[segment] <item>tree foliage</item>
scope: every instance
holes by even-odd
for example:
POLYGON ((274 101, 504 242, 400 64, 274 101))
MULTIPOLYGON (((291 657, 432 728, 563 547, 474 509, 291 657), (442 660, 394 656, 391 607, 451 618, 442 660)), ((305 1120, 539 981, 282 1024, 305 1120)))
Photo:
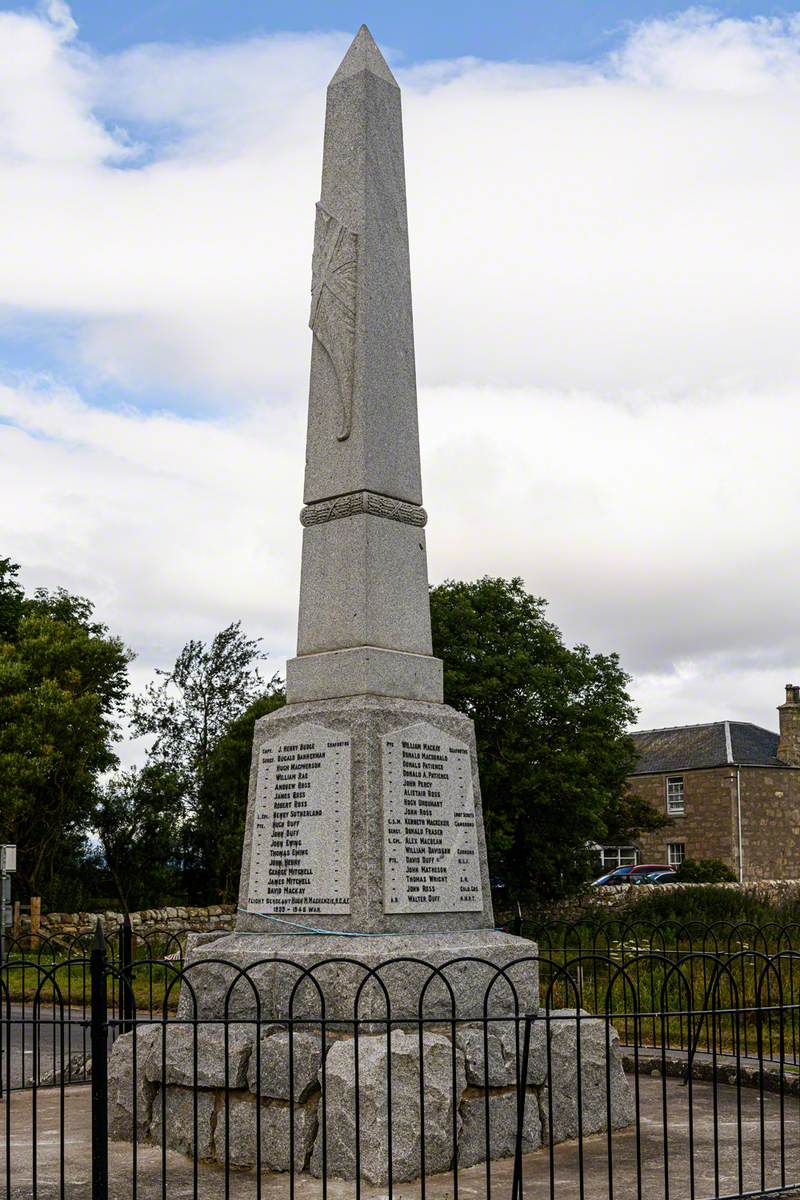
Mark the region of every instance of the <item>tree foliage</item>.
POLYGON ((695 860, 686 857, 677 869, 676 882, 687 883, 702 883, 735 882, 737 877, 733 870, 720 859, 711 858, 695 860))
POLYGON ((266 658, 258 640, 248 638, 237 621, 219 632, 209 644, 196 640, 187 642, 170 671, 159 671, 160 681, 151 685, 133 704, 133 730, 154 737, 147 761, 175 779, 184 801, 179 825, 184 889, 194 902, 233 901, 237 896, 255 719, 285 702, 277 674, 265 683, 258 666, 266 658))
POLYGON ((7 558, 0 559, 0 642, 14 642, 24 609, 24 591, 17 579, 20 567, 7 558))
POLYGON ((577 889, 592 874, 592 845, 661 823, 661 817, 627 791, 626 778, 636 758, 627 731, 636 716, 617 655, 592 654, 586 646, 566 647, 556 626, 545 618, 546 602, 527 593, 520 578, 509 580, 485 577, 475 582, 446 582, 430 592, 434 652, 443 659, 445 702, 474 718, 491 874, 507 899, 548 899, 577 889))
POLYGON ((92 815, 92 824, 99 840, 103 863, 123 910, 129 912, 158 903, 181 891, 179 852, 179 834, 183 809, 183 796, 179 780, 173 773, 155 765, 147 765, 142 770, 132 769, 118 774, 101 787, 92 815))
POLYGON ((128 686, 127 666, 132 656, 106 626, 92 619, 93 604, 61 589, 51 593, 41 589, 26 598, 16 579, 18 568, 7 559, 0 561, 0 796, 0 839, 18 844, 18 884, 24 893, 52 896, 60 858, 75 854, 89 824, 99 777, 118 763, 113 746, 118 737, 118 723, 128 686))
MULTIPOLYGON (((228 727, 266 688, 257 664, 267 656, 260 650, 259 641, 247 638, 238 620, 220 631, 208 645, 201 640, 191 640, 184 647, 171 670, 159 670, 160 682, 148 685, 143 695, 134 699, 132 709, 132 732, 136 735, 150 735, 153 739, 148 759, 174 773, 181 781, 188 808, 195 809, 204 783, 212 751, 228 727)), ((277 680, 275 676, 266 687, 273 687, 277 680)))

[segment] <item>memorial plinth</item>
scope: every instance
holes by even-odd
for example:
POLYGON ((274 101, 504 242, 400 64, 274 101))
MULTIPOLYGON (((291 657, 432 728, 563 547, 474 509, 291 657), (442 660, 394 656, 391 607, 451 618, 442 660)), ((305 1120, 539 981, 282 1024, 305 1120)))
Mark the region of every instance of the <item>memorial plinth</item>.
MULTIPOLYGON (((189 957, 194 969, 204 956, 242 967, 257 984, 261 1019, 316 1017, 320 1011, 316 990, 292 992, 302 970, 311 972, 324 995, 327 1019, 349 1021, 387 1015, 386 996, 393 1019, 414 1018, 432 971, 444 967, 458 1005, 455 1011, 443 988, 430 987, 423 1009, 426 1018, 482 1015, 487 989, 494 1014, 538 1007, 538 983, 533 943, 494 930, 472 721, 445 705, 364 696, 332 701, 289 704, 257 722, 244 847, 240 905, 236 932, 213 940, 193 938, 189 957), (387 989, 384 996, 370 988, 357 999, 359 985, 374 971, 387 989)), ((242 987, 227 996, 235 974, 227 965, 207 965, 196 993, 197 1014, 207 1016, 226 1008, 229 1017, 256 1015, 252 990, 242 987)))
POLYGON ((493 927, 472 723, 445 705, 369 696, 288 705, 258 722, 253 759, 250 804, 245 835, 238 930, 278 934, 303 933, 302 922, 336 931, 359 934, 455 931, 493 927))

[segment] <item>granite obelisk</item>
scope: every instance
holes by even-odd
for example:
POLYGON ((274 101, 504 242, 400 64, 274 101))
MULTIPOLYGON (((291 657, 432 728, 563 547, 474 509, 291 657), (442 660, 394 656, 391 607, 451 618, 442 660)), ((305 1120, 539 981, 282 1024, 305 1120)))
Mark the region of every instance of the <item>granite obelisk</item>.
MULTIPOLYGON (((400 90, 369 31, 363 25, 328 87, 321 197, 316 209, 310 308, 312 339, 297 656, 287 666, 287 705, 256 722, 236 933, 213 944, 214 955, 246 963, 281 956, 310 967, 339 953, 370 966, 396 955, 413 955, 435 964, 466 954, 500 965, 532 951, 531 943, 494 931, 473 724, 442 701, 442 662, 433 656, 421 483, 400 90)), ((338 975, 331 984, 346 1011, 353 981, 338 975)), ((477 972, 471 971, 463 1002, 478 1004, 477 972)))
POLYGON ((304 499, 302 572, 297 656, 287 666, 287 695, 290 703, 364 694, 442 702, 442 663, 432 656, 421 483, 400 90, 368 30, 363 25, 328 87, 321 198, 317 206, 312 273, 311 327, 313 331, 304 499))

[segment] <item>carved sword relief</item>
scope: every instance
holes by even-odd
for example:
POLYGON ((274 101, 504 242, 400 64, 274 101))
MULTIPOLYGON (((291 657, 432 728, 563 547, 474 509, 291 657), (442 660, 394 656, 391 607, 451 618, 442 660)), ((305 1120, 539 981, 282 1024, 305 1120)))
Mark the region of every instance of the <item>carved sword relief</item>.
POLYGON ((309 325, 331 360, 336 375, 341 411, 338 441, 346 440, 351 433, 355 338, 357 236, 318 203, 312 264, 312 300, 309 325))

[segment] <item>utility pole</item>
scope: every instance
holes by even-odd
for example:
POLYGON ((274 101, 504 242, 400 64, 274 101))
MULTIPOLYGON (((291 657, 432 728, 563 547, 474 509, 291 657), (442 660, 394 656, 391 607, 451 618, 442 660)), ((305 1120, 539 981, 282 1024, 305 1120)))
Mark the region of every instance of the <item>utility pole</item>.
POLYGON ((16 871, 16 845, 2 844, 0 848, 0 966, 2 966, 5 956, 5 933, 7 921, 7 913, 11 912, 10 881, 10 875, 16 871))

